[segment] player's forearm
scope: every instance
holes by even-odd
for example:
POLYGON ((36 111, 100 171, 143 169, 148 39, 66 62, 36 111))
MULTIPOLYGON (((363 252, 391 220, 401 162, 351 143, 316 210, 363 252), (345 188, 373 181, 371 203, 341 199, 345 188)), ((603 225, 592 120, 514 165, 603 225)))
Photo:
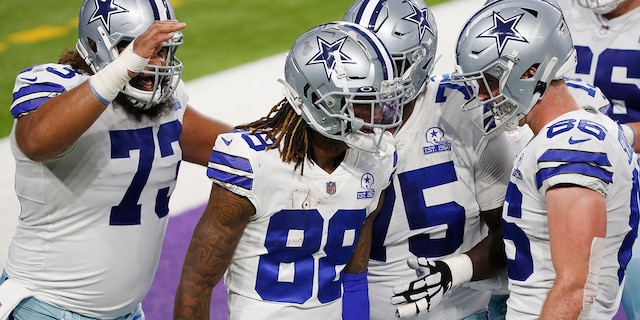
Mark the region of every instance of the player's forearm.
POLYGON ((208 319, 210 312, 210 305, 212 288, 209 290, 197 290, 193 289, 193 283, 189 284, 181 281, 176 294, 174 309, 174 320, 208 319))
POLYGON ((187 253, 183 267, 179 285, 176 293, 174 309, 174 319, 203 319, 208 318, 212 291, 214 287, 221 279, 230 261, 233 250, 230 252, 222 252, 210 243, 209 239, 203 239, 198 235, 202 233, 196 228, 187 253))
POLYGON ((224 133, 231 131, 233 128, 229 125, 218 120, 205 116, 190 106, 187 106, 183 119, 183 129, 180 136, 180 142, 183 154, 183 160, 205 166, 208 164, 213 145, 218 135, 224 133))
POLYGON ((501 219, 502 207, 484 211, 480 213, 482 220, 486 223, 490 230, 489 235, 482 240, 466 253, 471 259, 473 266, 473 272, 472 281, 486 279, 496 274, 497 272, 506 267, 506 255, 504 249, 503 235, 501 219))
POLYGON ((375 216, 373 213, 365 221, 361 228, 360 236, 355 249, 350 259, 345 267, 344 272, 354 274, 360 274, 367 271, 368 263, 370 256, 372 237, 372 227, 375 216))
POLYGON ((504 243, 502 237, 502 229, 500 228, 486 237, 470 250, 466 253, 471 259, 473 266, 473 272, 472 281, 486 279, 494 275, 506 266, 506 256, 504 252, 504 243))
POLYGON ((540 320, 554 320, 577 319, 583 309, 584 283, 582 286, 577 282, 566 283, 557 279, 545 302, 542 310, 540 320))

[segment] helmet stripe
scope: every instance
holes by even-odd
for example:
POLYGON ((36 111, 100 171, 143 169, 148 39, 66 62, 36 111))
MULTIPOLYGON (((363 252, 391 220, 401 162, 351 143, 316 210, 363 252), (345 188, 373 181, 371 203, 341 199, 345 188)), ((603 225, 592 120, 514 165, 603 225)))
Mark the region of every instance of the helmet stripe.
POLYGON ((355 31, 365 38, 373 47, 375 51, 376 56, 381 60, 385 80, 389 80, 395 78, 395 64, 389 52, 380 39, 375 36, 371 37, 372 32, 357 24, 345 23, 343 25, 355 31))
POLYGON ((364 0, 362 4, 357 12, 355 17, 354 22, 361 25, 366 25, 367 28, 373 30, 375 27, 375 22, 378 18, 384 3, 384 1, 376 1, 364 0), (368 19, 367 23, 363 23, 362 19, 368 19))
POLYGON ((154 16, 154 20, 171 20, 175 18, 171 16, 171 13, 169 5, 166 0, 150 0, 150 4, 153 11, 154 16))

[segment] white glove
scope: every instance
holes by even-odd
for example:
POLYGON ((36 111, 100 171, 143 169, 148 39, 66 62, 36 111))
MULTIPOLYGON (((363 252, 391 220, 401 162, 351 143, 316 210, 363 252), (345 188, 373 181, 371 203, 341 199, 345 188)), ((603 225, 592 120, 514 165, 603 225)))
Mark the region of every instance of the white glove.
POLYGON ((463 283, 470 281, 473 273, 473 267, 470 259, 465 253, 450 259, 440 260, 432 260, 422 257, 407 260, 408 266, 416 271, 418 279, 403 285, 397 286, 393 289, 394 296, 391 297, 391 303, 398 306, 396 310, 396 317, 398 318, 418 316, 421 313, 428 312, 440 303, 444 295, 454 287, 463 283))

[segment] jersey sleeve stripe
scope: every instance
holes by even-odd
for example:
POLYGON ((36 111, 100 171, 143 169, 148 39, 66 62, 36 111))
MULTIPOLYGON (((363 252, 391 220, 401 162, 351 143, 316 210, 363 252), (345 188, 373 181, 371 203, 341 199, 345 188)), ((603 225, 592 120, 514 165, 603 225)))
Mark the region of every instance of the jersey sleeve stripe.
POLYGON ((10 110, 13 117, 16 118, 20 115, 36 109, 46 101, 50 97, 54 94, 66 91, 66 89, 62 86, 50 83, 44 83, 24 87, 13 93, 13 101, 10 110))
POLYGON ((550 149, 545 152, 538 158, 538 162, 571 162, 592 163, 599 166, 611 166, 606 153, 598 153, 576 150, 554 149, 550 149))
POLYGON ((42 97, 38 98, 35 98, 24 101, 15 101, 11 108, 10 112, 13 117, 16 118, 23 114, 34 110, 38 108, 45 102, 50 98, 47 97, 42 97))
POLYGON ((253 186, 253 172, 249 159, 227 154, 216 150, 213 150, 210 156, 210 160, 207 171, 207 176, 212 179, 225 183, 229 183, 248 190, 251 190, 253 186))
POLYGON ((545 180, 557 175, 564 174, 579 174, 600 179, 607 184, 611 183, 613 174, 605 169, 601 167, 588 163, 574 163, 572 164, 564 164, 557 167, 540 169, 536 174, 536 180, 537 188, 540 188, 545 180))
POLYGON ((247 190, 251 190, 253 186, 253 179, 249 177, 236 174, 229 172, 223 171, 216 168, 210 166, 207 170, 207 176, 212 179, 225 183, 231 184, 242 188, 247 190))
POLYGON ((42 92, 50 93, 54 92, 57 93, 61 93, 67 91, 64 87, 58 84, 52 83, 42 83, 30 85, 21 88, 17 91, 13 93, 13 99, 16 100, 35 93, 44 93, 42 92))
POLYGON ((250 161, 245 158, 227 154, 219 151, 214 150, 211 154, 209 161, 212 163, 221 165, 226 166, 231 168, 249 173, 253 173, 250 161))

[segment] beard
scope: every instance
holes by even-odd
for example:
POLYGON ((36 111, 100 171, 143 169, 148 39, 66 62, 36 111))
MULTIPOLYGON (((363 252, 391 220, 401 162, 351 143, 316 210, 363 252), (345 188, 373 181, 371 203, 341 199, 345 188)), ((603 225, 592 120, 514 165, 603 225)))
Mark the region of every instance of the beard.
MULTIPOLYGON (((120 92, 114 100, 115 104, 122 107, 128 115, 140 122, 144 117, 155 122, 163 116, 169 113, 175 103, 174 97, 172 96, 165 101, 150 107, 146 109, 142 109, 139 105, 144 103, 135 99, 128 95, 120 92)), ((139 90, 143 90, 136 81, 145 78, 139 76, 132 79, 129 84, 139 90)), ((167 88, 169 82, 168 79, 164 78, 159 85, 163 88, 167 88)), ((140 83, 144 83, 141 80, 140 83)))
POLYGON ((113 107, 122 107, 129 116, 135 119, 140 122, 144 118, 148 119, 152 121, 156 121, 165 115, 171 112, 175 103, 175 99, 172 97, 166 101, 155 105, 147 109, 142 109, 134 106, 134 103, 132 102, 130 97, 122 93, 119 93, 113 102, 113 107))

